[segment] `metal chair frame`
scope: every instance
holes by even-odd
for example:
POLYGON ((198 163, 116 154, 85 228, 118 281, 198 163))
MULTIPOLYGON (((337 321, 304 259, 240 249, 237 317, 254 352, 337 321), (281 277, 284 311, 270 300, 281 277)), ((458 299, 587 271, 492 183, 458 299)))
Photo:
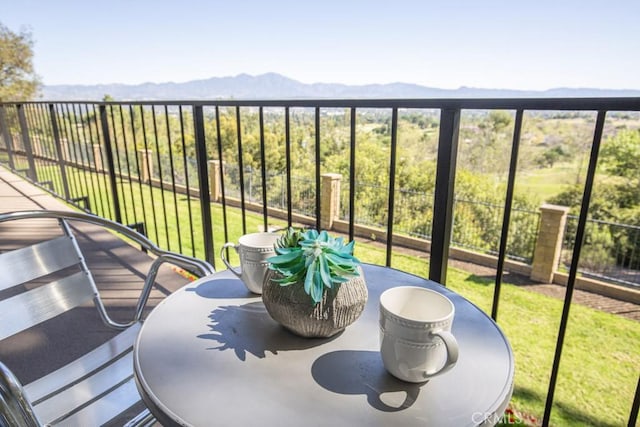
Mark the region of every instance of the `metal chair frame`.
MULTIPOLYGON (((143 313, 160 267, 168 262, 201 276, 213 274, 215 269, 206 261, 161 249, 143 235, 121 224, 86 213, 59 211, 25 211, 0 214, 0 224, 10 221, 34 219, 56 219, 62 230, 62 236, 22 248, 0 254, 0 291, 12 290, 4 300, 0 293, 0 341, 57 316, 88 301, 93 302, 103 323, 108 327, 122 332, 98 348, 65 366, 31 383, 24 386, 6 366, 0 362, 0 426, 30 427, 47 425, 97 425, 108 421, 141 400, 133 381, 133 364, 127 362, 142 319, 143 313), (146 276, 132 320, 122 323, 112 319, 105 308, 98 289, 69 223, 74 221, 89 223, 117 233, 137 244, 155 257, 146 276), (42 281, 57 272, 56 280, 32 288, 23 285, 37 279, 42 281), (96 393, 97 383, 103 388, 96 393), (120 412, 110 413, 115 406, 120 412), (117 382, 107 386, 109 380, 117 382)), ((128 426, 150 425, 155 420, 146 410, 129 421, 128 426)))

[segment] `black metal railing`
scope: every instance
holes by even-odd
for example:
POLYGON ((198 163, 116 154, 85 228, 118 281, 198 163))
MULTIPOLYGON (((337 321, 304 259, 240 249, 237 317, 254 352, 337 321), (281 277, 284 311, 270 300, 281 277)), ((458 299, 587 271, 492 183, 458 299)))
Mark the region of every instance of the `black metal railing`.
MULTIPOLYGON (((214 240, 214 231, 220 230, 226 242, 235 228, 246 234, 248 205, 260 204, 264 228, 269 223, 270 194, 277 191, 285 203, 279 207, 288 226, 295 222, 293 205, 299 184, 292 177, 294 171, 304 170, 308 197, 316 198, 304 211, 319 228, 322 223, 321 173, 329 171, 323 161, 323 152, 340 149, 343 154, 341 174, 346 172, 348 236, 354 240, 359 206, 357 177, 369 154, 359 148, 365 142, 358 125, 373 113, 388 115, 387 156, 375 165, 384 177, 384 200, 376 209, 385 209, 386 265, 391 266, 396 228, 394 216, 401 205, 399 177, 403 170, 403 160, 399 155, 400 112, 427 110, 439 118, 434 153, 433 187, 423 189, 434 194, 428 212, 415 213, 431 218, 426 237, 430 240, 428 278, 446 285, 449 251, 454 229, 454 204, 461 115, 463 111, 508 110, 516 114, 509 149, 508 169, 499 237, 494 235, 498 259, 491 316, 497 320, 507 247, 518 211, 514 207, 514 191, 525 112, 556 111, 592 112, 596 115, 582 203, 575 230, 568 278, 542 422, 549 423, 570 311, 586 229, 599 149, 608 113, 618 111, 640 112, 640 98, 592 98, 588 99, 309 100, 130 102, 37 102, 0 104, 0 161, 42 187, 81 208, 126 224, 145 224, 146 232, 163 247, 199 256, 215 264, 215 252, 224 242, 214 240), (211 160, 237 168, 237 178, 231 178, 221 166, 215 181, 211 182, 211 160), (277 190, 270 183, 269 174, 281 174, 286 178, 277 190), (239 218, 230 209, 230 192, 238 196, 239 218), (247 175, 252 179, 247 193, 247 175)), ((630 409, 629 424, 635 426, 640 402, 640 381, 630 409)))
MULTIPOLYGON (((624 285, 636 287, 640 285, 640 226, 591 219, 587 221, 582 254, 578 271, 583 275, 611 281, 624 285)), ((559 260, 562 268, 569 269, 570 257, 579 218, 570 214, 567 219, 563 242, 564 257, 559 260)))

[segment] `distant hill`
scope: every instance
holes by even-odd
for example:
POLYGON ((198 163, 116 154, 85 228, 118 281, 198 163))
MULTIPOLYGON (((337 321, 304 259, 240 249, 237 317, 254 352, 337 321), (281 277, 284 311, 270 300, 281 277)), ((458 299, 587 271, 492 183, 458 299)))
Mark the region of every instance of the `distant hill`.
POLYGON ((640 97, 640 90, 619 90, 580 88, 558 88, 542 91, 528 91, 463 87, 456 89, 442 89, 406 83, 374 84, 368 85, 350 85, 326 83, 305 84, 276 73, 268 73, 255 76, 243 74, 232 77, 217 77, 180 83, 147 83, 135 85, 117 84, 83 85, 55 85, 43 86, 42 99, 51 101, 60 100, 99 101, 108 93, 116 100, 190 100, 235 99, 280 99, 325 98, 341 99, 346 98, 447 98, 562 97, 640 97))

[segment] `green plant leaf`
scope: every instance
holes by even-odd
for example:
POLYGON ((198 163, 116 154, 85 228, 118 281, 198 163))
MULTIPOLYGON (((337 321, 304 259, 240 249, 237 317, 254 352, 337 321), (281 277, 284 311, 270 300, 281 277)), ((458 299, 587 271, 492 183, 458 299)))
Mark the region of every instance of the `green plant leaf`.
POLYGON ((286 264, 290 262, 295 260, 301 256, 299 249, 298 251, 293 251, 279 255, 268 258, 267 261, 272 264, 278 265, 282 264, 286 264))
POLYGON ((326 256, 322 255, 319 257, 320 263, 319 262, 320 270, 320 275, 322 283, 329 288, 333 287, 332 286, 332 283, 330 269, 327 261, 326 256))
POLYGON ((316 268, 316 261, 315 258, 307 268, 307 270, 304 285, 304 289, 307 294, 311 295, 312 282, 313 282, 315 270, 316 268))
POLYGON ((317 270, 314 275, 314 279, 312 289, 311 296, 315 304, 321 302, 323 296, 324 286, 320 277, 320 274, 317 270))

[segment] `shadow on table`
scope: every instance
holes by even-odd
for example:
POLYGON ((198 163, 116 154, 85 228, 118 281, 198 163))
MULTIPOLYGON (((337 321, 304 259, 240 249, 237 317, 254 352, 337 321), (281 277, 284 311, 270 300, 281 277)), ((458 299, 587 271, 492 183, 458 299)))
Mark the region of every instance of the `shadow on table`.
POLYGON ((248 352, 259 358, 265 358, 267 351, 275 355, 280 351, 301 350, 317 346, 332 340, 338 335, 325 339, 316 339, 299 337, 286 330, 272 319, 261 301, 244 304, 239 306, 233 305, 221 306, 212 311, 208 317, 211 322, 208 326, 213 333, 198 335, 198 338, 207 339, 217 342, 221 345, 208 349, 220 351, 233 350, 240 361, 245 361, 248 352))
POLYGON ((386 371, 378 351, 363 351, 341 350, 324 354, 313 363, 311 370, 314 380, 325 389, 337 393, 351 395, 366 394, 368 403, 373 407, 383 412, 394 412, 403 410, 412 406, 417 399, 420 392, 420 387, 426 383, 408 383, 395 378, 386 371))
POLYGON ((234 278, 224 278, 220 279, 214 279, 206 281, 195 287, 187 287, 186 292, 194 292, 199 296, 205 298, 217 299, 236 298, 248 298, 260 296, 250 292, 246 287, 241 280, 234 278))

